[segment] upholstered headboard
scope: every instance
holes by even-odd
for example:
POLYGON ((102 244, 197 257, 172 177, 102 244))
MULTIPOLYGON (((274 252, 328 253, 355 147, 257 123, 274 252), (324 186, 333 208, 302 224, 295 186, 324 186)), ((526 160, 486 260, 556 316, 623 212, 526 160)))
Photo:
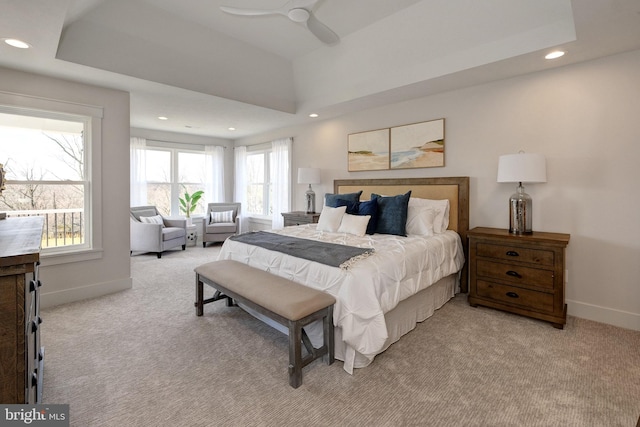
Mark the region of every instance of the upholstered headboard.
MULTIPOLYGON (((413 197, 432 199, 448 199, 450 203, 449 229, 456 231, 460 234, 466 260, 468 256, 468 247, 467 234, 469 227, 469 177, 439 177, 435 178, 364 179, 334 180, 334 193, 340 194, 357 192, 362 190, 361 200, 369 200, 371 193, 383 195, 392 195, 403 194, 410 190, 413 197)), ((460 282, 461 292, 467 292, 467 263, 465 262, 460 282)))

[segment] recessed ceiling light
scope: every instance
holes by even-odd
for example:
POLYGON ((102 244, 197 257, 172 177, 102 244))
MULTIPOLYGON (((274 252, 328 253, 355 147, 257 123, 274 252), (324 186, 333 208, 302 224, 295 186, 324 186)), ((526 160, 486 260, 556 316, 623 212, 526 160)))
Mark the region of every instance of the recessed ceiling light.
POLYGON ((313 118, 317 118, 319 115, 316 113, 312 113, 308 115, 310 116, 309 117, 313 118))
POLYGON ((234 131, 237 129, 234 127, 229 127, 228 130, 230 131, 234 131))
POLYGON ((561 57, 566 54, 565 53, 564 51, 553 51, 545 56, 545 59, 556 59, 561 57))
POLYGON ((162 116, 158 116, 158 119, 161 120, 168 120, 168 117, 162 116))
POLYGON ((7 44, 14 47, 22 49, 27 49, 31 47, 29 44, 23 41, 17 39, 9 38, 4 38, 3 41, 7 44))

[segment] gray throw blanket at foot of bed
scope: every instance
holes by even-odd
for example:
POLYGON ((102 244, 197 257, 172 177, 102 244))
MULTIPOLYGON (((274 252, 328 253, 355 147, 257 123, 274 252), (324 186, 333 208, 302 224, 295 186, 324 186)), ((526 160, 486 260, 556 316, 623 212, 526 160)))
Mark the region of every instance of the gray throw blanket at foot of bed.
POLYGON ((356 261, 366 257, 375 251, 371 248, 361 248, 287 236, 269 232, 260 231, 241 234, 229 238, 229 239, 247 244, 253 245, 284 253, 288 255, 309 260, 331 266, 347 269, 356 261))

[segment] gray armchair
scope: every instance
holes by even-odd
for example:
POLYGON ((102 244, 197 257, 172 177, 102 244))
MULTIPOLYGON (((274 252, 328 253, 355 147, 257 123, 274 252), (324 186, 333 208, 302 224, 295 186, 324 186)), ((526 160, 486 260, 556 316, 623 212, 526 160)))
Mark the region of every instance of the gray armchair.
POLYGON ((171 219, 162 217, 162 224, 158 223, 150 223, 142 222, 141 217, 154 217, 160 215, 155 206, 130 207, 130 252, 155 252, 158 258, 161 258, 162 252, 181 245, 183 251, 186 247, 186 219, 171 219))
POLYGON ((201 231, 203 247, 206 247, 206 242, 222 242, 229 237, 239 233, 240 216, 241 203, 208 203, 207 210, 205 217, 203 218, 201 231), (212 222, 212 212, 225 212, 228 211, 232 211, 231 218, 234 222, 212 222))

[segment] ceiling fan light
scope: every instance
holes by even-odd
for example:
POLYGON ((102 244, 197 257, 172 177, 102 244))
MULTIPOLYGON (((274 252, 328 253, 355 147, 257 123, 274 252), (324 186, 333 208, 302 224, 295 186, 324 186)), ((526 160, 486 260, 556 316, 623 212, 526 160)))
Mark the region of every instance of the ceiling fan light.
POLYGON ((289 9, 288 15, 287 13, 288 18, 295 22, 306 22, 309 18, 310 14, 306 9, 300 8, 295 8, 290 10, 289 9))

